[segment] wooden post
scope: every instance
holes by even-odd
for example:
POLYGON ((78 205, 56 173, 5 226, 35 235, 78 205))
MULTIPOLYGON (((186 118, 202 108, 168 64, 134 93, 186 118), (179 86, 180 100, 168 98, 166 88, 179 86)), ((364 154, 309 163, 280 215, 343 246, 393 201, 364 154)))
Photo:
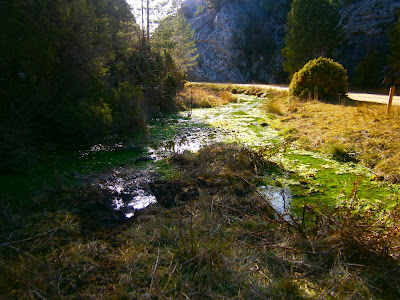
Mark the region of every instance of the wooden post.
POLYGON ((395 86, 391 86, 389 96, 389 100, 387 108, 387 114, 390 114, 390 112, 392 105, 393 98, 395 90, 395 86))
POLYGON ((190 115, 189 114, 190 118, 192 116, 193 104, 193 91, 191 88, 191 102, 190 115))

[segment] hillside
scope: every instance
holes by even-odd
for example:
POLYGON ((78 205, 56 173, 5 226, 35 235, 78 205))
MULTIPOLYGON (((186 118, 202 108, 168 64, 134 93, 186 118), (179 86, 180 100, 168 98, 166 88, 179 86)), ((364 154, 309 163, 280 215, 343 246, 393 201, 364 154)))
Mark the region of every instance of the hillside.
MULTIPOLYGON (((272 1, 268 0, 251 0, 218 1, 216 7, 211 7, 201 0, 187 0, 184 10, 194 32, 199 55, 198 64, 190 74, 190 79, 194 80, 236 82, 256 81, 271 83, 280 83, 286 81, 287 75, 282 70, 282 63, 283 59, 281 53, 285 31, 284 26, 291 1, 285 0, 272 1)), ((357 66, 364 60, 371 61, 371 54, 379 59, 369 63, 377 63, 382 67, 380 72, 385 72, 385 62, 383 58, 389 53, 389 43, 387 35, 397 19, 397 12, 400 7, 400 2, 393 0, 382 0, 354 1, 346 0, 341 10, 344 33, 344 43, 337 48, 337 58, 345 67, 348 71, 351 79, 355 78, 357 66)))

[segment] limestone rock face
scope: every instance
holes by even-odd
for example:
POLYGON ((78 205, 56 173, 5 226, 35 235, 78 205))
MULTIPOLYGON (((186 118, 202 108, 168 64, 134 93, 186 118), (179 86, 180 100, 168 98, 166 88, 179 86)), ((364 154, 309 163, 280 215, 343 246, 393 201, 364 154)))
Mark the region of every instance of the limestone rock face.
MULTIPOLYGON (((263 0, 221 0, 219 7, 211 8, 202 0, 186 0, 186 15, 193 30, 199 55, 198 64, 189 74, 189 80, 221 82, 245 82, 254 81, 275 83, 284 81, 287 75, 282 72, 282 65, 283 59, 280 51, 283 47, 285 33, 284 26, 290 6, 291 0, 281 0, 269 1, 271 9, 267 10, 262 5, 263 0), (262 48, 258 52, 249 50, 259 44, 263 38, 262 48), (253 31, 249 32, 250 27, 253 31)), ((343 0, 342 15, 341 21, 344 31, 345 42, 338 46, 338 59, 351 74, 366 54, 377 50, 387 55, 389 51, 389 41, 387 34, 397 20, 397 13, 400 8, 400 0, 343 0)))
POLYGON ((240 54, 236 41, 245 38, 244 31, 246 27, 246 17, 243 13, 243 7, 236 1, 230 1, 218 11, 215 9, 209 9, 205 3, 201 1, 195 1, 191 3, 196 6, 196 11, 194 15, 189 21, 193 30, 199 55, 198 64, 189 75, 194 79, 221 82, 229 81, 236 82, 244 82, 249 80, 249 76, 240 69, 240 61, 237 60, 240 54))
POLYGON ((396 0, 356 0, 344 5, 342 9, 342 24, 346 40, 343 46, 340 50, 341 62, 349 70, 350 76, 360 62, 366 55, 375 51, 379 51, 383 54, 389 54, 389 39, 387 35, 390 30, 397 21, 397 14, 400 8, 400 1, 396 0))

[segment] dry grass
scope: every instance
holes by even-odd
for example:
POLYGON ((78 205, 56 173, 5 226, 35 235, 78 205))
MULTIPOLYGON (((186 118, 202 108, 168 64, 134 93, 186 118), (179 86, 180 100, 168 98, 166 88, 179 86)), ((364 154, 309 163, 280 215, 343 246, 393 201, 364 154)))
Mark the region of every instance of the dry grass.
POLYGON ((252 95, 256 96, 261 97, 271 90, 270 88, 266 88, 257 86, 252 86, 229 84, 220 84, 204 83, 200 83, 190 82, 192 83, 187 83, 186 87, 195 87, 210 91, 214 93, 220 94, 222 92, 228 92, 232 94, 239 94, 252 95))
POLYGON ((301 102, 285 93, 274 92, 268 96, 271 100, 265 103, 265 112, 277 114, 269 106, 279 106, 278 115, 282 115, 277 123, 276 127, 286 132, 286 139, 295 140, 308 150, 321 150, 330 154, 337 159, 345 161, 357 161, 374 170, 376 179, 384 179, 394 183, 400 182, 400 107, 394 107, 390 115, 386 115, 386 107, 382 105, 349 106, 328 104, 314 101, 301 102))
POLYGON ((231 102, 235 102, 237 99, 235 95, 232 95, 232 93, 226 90, 217 90, 211 87, 204 87, 198 86, 188 85, 176 96, 175 101, 177 105, 180 110, 187 110, 191 108, 208 108, 222 105, 227 104, 231 102))
POLYGON ((399 244, 400 224, 398 207, 390 213, 382 214, 380 208, 362 205, 356 197, 356 186, 347 203, 333 209, 305 206, 302 220, 285 221, 274 217, 275 213, 264 197, 253 190, 259 176, 275 172, 278 166, 265 159, 262 154, 245 148, 218 144, 204 149, 197 154, 186 153, 174 156, 171 161, 179 176, 167 184, 182 188, 173 197, 173 206, 165 207, 160 203, 143 211, 131 220, 123 222, 104 206, 110 196, 95 188, 64 190, 47 195, 49 203, 45 213, 39 210, 16 229, 8 232, 2 227, 0 249, 0 297, 13 297, 21 299, 51 298, 96 299, 278 299, 320 299, 333 298, 346 299, 399 298, 399 244), (185 196, 188 186, 199 191, 192 197, 185 196))
POLYGON ((268 113, 279 115, 284 115, 285 113, 284 109, 292 109, 292 107, 286 108, 283 107, 282 100, 287 98, 287 97, 286 93, 281 93, 274 90, 271 90, 267 92, 268 101, 264 102, 263 109, 268 113))

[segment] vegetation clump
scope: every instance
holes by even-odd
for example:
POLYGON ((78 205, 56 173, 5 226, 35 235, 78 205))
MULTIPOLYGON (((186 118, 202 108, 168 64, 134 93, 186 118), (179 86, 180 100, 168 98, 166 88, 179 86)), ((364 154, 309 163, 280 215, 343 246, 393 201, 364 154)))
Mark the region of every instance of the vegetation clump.
POLYGON ((348 79, 346 70, 338 63, 331 59, 319 57, 321 58, 312 60, 305 64, 303 68, 294 74, 289 88, 292 95, 294 95, 304 99, 308 98, 312 98, 328 100, 338 100, 338 98, 346 95, 348 90, 348 79))
POLYGON ((179 110, 188 110, 192 108, 209 108, 227 104, 233 102, 237 101, 237 96, 230 92, 229 89, 217 89, 210 85, 187 84, 184 89, 179 92, 176 96, 174 100, 179 110))
POLYGON ((262 152, 254 151, 242 146, 218 144, 207 147, 195 154, 187 152, 176 155, 169 160, 170 167, 177 170, 173 181, 164 181, 167 187, 181 187, 176 195, 170 194, 174 205, 164 206, 162 202, 151 206, 128 219, 110 207, 113 195, 93 185, 70 189, 65 188, 38 196, 37 203, 47 205, 44 212, 41 206, 32 209, 33 214, 26 218, 26 211, 13 215, 14 221, 24 217, 24 222, 16 222, 0 229, 2 240, 0 244, 0 297, 33 298, 86 298, 153 299, 203 299, 205 295, 210 298, 277 299, 300 298, 326 299, 330 297, 343 298, 399 298, 399 207, 383 214, 381 206, 366 204, 357 198, 357 185, 346 200, 333 208, 310 205, 305 206, 300 218, 293 216, 292 223, 277 217, 267 198, 256 190, 260 176, 279 172, 279 166, 265 158, 262 152), (188 188, 198 190, 186 198, 188 188))

